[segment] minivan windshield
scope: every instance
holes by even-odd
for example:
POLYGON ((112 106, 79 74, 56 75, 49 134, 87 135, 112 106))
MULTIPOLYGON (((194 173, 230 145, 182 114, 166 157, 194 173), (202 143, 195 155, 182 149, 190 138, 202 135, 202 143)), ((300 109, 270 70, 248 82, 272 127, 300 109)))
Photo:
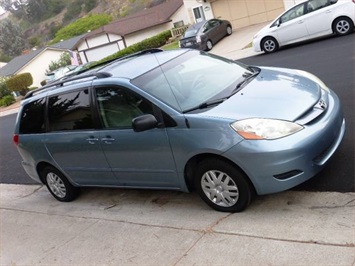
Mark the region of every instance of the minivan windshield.
POLYGON ((130 82, 141 88, 171 107, 178 111, 183 112, 194 109, 201 104, 230 96, 238 84, 244 79, 246 75, 251 75, 252 71, 242 64, 211 54, 195 50, 191 50, 177 57, 155 69, 138 77, 130 82))

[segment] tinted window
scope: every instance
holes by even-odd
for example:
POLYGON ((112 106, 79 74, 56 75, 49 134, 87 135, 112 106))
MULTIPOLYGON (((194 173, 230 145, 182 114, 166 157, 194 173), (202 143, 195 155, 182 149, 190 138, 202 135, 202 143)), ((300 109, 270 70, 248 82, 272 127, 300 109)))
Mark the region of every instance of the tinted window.
POLYGON ((43 98, 30 103, 29 103, 24 107, 23 112, 21 117, 20 128, 20 134, 30 134, 41 133, 45 132, 45 121, 44 117, 45 111, 45 98, 43 98))
POLYGON ((48 112, 49 124, 50 131, 80 130, 91 129, 95 128, 94 127, 90 105, 89 96, 89 92, 86 88, 86 90, 78 91, 70 93, 54 96, 49 98, 48 112))
POLYGON ((137 117, 144 114, 153 114, 153 105, 149 102, 138 95, 131 92, 126 89, 117 87, 100 87, 96 89, 96 98, 100 116, 102 121, 105 128, 132 128, 132 122, 133 118, 137 117))
POLYGON ((312 0, 307 3, 307 12, 311 12, 325 7, 329 5, 329 0, 312 0))

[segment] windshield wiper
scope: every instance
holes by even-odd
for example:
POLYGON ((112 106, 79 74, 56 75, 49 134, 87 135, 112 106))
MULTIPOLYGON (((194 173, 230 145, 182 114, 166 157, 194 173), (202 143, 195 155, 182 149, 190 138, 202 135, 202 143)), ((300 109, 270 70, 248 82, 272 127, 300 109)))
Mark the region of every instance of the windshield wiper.
POLYGON ((203 109, 207 108, 211 106, 217 105, 223 102, 230 97, 223 97, 225 98, 214 99, 216 100, 207 101, 195 107, 188 109, 184 111, 183 112, 183 113, 187 113, 195 110, 203 109))
POLYGON ((235 89, 234 89, 229 97, 230 97, 239 91, 242 86, 246 84, 246 83, 250 81, 259 74, 261 70, 259 68, 255 67, 253 67, 249 66, 248 69, 250 71, 252 71, 252 73, 246 72, 243 75, 243 77, 244 79, 236 85, 235 89))

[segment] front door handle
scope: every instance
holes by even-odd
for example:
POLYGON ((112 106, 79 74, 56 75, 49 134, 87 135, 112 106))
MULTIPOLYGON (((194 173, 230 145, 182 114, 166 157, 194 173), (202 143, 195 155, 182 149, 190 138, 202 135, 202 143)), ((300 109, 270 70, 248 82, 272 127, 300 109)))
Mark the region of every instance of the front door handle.
POLYGON ((304 23, 304 20, 301 20, 297 23, 300 24, 304 23))
POLYGON ((100 140, 106 144, 112 144, 113 141, 114 143, 115 139, 110 137, 105 137, 107 138, 103 138, 100 140))

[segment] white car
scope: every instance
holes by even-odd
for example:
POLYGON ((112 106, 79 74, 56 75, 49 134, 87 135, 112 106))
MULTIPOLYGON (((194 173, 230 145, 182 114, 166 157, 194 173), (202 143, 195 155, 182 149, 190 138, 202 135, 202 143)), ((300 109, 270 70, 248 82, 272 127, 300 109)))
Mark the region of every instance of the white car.
POLYGON ((254 36, 253 43, 253 47, 256 52, 264 51, 266 53, 271 53, 276 51, 281 46, 290 44, 331 34, 344 35, 348 34, 354 31, 355 15, 355 0, 308 0, 294 6, 283 13, 271 23, 262 29, 254 36))

